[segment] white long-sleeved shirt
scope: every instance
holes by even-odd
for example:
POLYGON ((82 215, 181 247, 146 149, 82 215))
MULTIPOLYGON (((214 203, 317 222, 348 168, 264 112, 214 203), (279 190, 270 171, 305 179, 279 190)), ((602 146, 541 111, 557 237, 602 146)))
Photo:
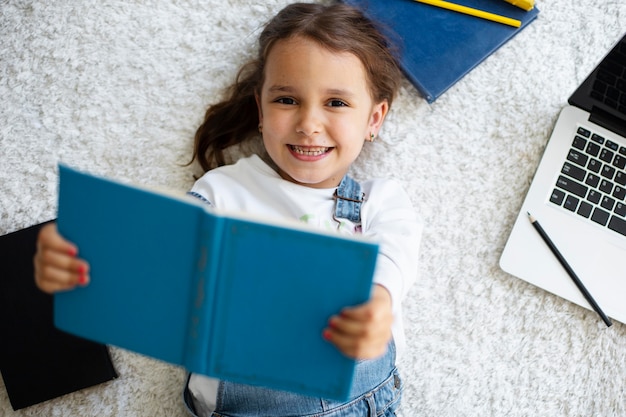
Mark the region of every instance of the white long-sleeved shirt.
MULTIPOLYGON (((343 218, 340 225, 333 218, 335 202, 332 196, 336 188, 320 189, 296 184, 285 180, 259 157, 254 155, 240 160, 236 163, 209 171, 195 183, 190 192, 205 199, 218 209, 254 213, 266 218, 289 219, 306 223, 314 227, 350 234, 358 233, 354 224, 343 218)), ((422 225, 407 195, 397 182, 385 178, 360 182, 366 198, 361 210, 361 234, 379 244, 379 253, 373 282, 386 288, 391 295, 394 318, 392 332, 398 355, 402 353, 405 343, 401 303, 411 285, 417 278, 418 254, 422 231, 422 225)), ((197 402, 204 403, 198 411, 201 416, 212 407, 215 400, 216 380, 192 374, 189 387, 197 402)))

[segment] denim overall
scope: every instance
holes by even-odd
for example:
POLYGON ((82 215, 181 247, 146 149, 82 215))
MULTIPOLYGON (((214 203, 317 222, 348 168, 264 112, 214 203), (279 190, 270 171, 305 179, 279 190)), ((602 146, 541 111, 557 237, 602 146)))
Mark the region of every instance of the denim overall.
MULTIPOLYGON (((349 399, 347 402, 340 402, 259 387, 240 384, 220 380, 217 395, 217 405, 212 417, 352 417, 393 417, 399 405, 403 386, 395 365, 396 350, 392 340, 385 354, 381 357, 370 360, 357 361, 349 399)), ((360 184, 346 175, 342 180, 333 197, 336 201, 334 219, 347 219, 360 226, 360 213, 363 197, 360 184)), ((186 404, 192 415, 196 415, 193 405, 193 400, 188 388, 189 377, 183 395, 186 404)))

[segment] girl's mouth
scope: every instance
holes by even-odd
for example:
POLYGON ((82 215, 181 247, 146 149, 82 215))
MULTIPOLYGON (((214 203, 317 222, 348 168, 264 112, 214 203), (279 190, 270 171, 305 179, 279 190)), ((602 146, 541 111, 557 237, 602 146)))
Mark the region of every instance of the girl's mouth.
POLYGON ((289 148, 295 153, 306 156, 319 156, 324 154, 332 148, 326 147, 305 147, 294 145, 289 145, 289 148))

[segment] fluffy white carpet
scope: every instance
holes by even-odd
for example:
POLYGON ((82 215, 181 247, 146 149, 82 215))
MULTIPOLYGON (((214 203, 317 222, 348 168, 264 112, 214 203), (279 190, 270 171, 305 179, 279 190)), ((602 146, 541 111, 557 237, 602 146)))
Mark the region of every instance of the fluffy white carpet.
MULTIPOLYGON (((406 384, 402 416, 626 416, 626 327, 619 323, 607 330, 595 314, 535 288, 502 272, 497 263, 557 114, 568 97, 615 40, 626 30, 626 2, 622 0, 539 0, 539 18, 434 103, 429 106, 406 80, 379 140, 367 150, 353 171, 357 177, 390 176, 402 181, 427 226, 422 250, 420 278, 406 301, 409 350, 401 364, 406 384)), ((288 2, 284 0, 249 1, 183 0, 129 2, 105 0, 39 2, 0 0, 0 235, 56 216, 56 162, 61 160, 74 166, 120 179, 187 190, 199 169, 182 166, 190 155, 192 137, 206 107, 232 79, 238 66, 251 54, 260 25, 288 2)), ((185 371, 116 348, 112 351, 120 379, 13 413, 4 390, 0 388, 0 416, 181 416, 185 413, 180 396, 185 371)))

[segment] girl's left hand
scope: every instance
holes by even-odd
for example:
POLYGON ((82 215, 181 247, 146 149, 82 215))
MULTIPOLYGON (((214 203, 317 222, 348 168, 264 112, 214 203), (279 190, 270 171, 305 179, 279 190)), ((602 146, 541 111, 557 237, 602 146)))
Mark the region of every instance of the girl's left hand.
POLYGON ((375 285, 370 300, 362 305, 343 309, 340 314, 330 318, 329 327, 324 330, 323 337, 335 345, 344 355, 358 359, 373 359, 385 353, 388 344, 392 337, 391 328, 393 318, 390 293, 381 285, 375 285))

